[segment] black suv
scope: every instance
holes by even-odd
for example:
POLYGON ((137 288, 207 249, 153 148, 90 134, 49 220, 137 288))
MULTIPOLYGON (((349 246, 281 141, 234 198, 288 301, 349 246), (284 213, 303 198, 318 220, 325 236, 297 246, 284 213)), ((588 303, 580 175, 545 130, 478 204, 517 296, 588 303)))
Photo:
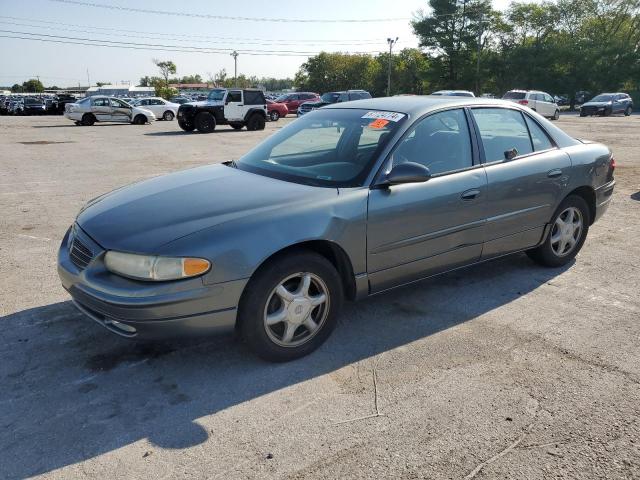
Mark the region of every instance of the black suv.
POLYGON ((321 95, 321 101, 317 102, 305 102, 298 107, 298 116, 300 116, 327 105, 337 103, 355 100, 372 98, 371 94, 364 90, 350 90, 346 91, 330 92, 321 95))
POLYGON ((248 131, 264 130, 267 116, 267 103, 262 91, 255 89, 220 89, 211 90, 206 101, 187 103, 183 104, 179 107, 177 116, 179 126, 185 131, 191 132, 195 129, 202 133, 210 133, 214 131, 217 125, 229 125, 234 129, 239 130, 246 126, 248 131))

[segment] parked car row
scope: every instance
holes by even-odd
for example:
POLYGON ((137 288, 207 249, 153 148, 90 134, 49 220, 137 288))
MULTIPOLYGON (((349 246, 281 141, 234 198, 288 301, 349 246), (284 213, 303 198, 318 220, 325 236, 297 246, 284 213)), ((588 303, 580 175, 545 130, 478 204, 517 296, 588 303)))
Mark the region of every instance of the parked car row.
POLYGON ((59 95, 4 95, 0 96, 0 115, 49 115, 64 114, 65 104, 76 101, 76 97, 66 94, 61 94, 59 95))

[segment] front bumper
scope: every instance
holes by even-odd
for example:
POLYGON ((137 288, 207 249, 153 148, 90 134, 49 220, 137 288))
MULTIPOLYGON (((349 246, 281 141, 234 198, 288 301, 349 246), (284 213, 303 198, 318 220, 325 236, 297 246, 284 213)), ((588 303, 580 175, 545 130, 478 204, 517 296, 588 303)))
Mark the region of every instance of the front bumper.
POLYGON ((112 332, 127 338, 164 338, 168 337, 202 335, 230 331, 235 327, 238 302, 248 280, 242 280, 206 286, 200 278, 169 282, 144 282, 127 279, 111 273, 105 267, 103 262, 105 250, 75 224, 64 237, 58 255, 58 273, 64 288, 69 292, 80 311, 112 332), (93 258, 85 268, 79 268, 70 255, 72 237, 78 238, 93 254, 93 258))

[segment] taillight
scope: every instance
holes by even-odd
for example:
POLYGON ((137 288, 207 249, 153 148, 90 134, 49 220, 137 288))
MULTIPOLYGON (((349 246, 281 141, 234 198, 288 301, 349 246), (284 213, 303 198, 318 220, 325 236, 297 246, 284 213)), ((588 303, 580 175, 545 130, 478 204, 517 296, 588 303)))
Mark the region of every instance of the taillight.
POLYGON ((524 100, 520 100, 519 99, 518 104, 524 105, 528 105, 529 101, 525 99, 524 100))
POLYGON ((608 181, 612 181, 616 165, 615 159, 613 155, 611 155, 610 158, 610 163, 607 178, 608 181))

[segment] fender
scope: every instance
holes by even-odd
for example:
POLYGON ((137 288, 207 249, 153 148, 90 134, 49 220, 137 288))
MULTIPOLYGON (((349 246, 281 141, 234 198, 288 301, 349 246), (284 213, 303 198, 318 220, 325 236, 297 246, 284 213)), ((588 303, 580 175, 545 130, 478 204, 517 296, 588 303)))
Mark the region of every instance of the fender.
POLYGON ((250 108, 245 115, 244 120, 246 123, 250 117, 255 113, 257 113, 261 115, 265 120, 266 118, 266 114, 264 108, 250 108))

